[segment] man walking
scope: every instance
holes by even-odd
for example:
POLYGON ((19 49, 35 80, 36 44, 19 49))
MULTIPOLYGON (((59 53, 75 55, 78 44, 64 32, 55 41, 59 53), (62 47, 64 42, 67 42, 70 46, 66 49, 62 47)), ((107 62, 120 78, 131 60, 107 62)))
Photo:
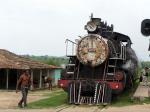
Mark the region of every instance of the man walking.
POLYGON ((52 90, 52 79, 49 77, 47 77, 47 81, 49 90, 52 90))
POLYGON ((24 70, 20 76, 19 80, 17 81, 16 92, 17 94, 18 90, 18 86, 21 85, 22 99, 19 101, 18 105, 21 109, 23 107, 22 104, 23 103, 24 103, 24 107, 28 106, 27 105, 27 100, 28 90, 30 86, 31 82, 31 78, 28 72, 29 71, 24 70))

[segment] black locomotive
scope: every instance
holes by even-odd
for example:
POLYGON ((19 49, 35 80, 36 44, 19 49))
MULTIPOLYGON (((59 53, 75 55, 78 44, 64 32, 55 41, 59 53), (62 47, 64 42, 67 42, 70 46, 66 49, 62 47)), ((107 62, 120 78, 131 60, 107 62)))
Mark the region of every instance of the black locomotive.
POLYGON ((68 50, 68 43, 72 43, 72 54, 66 56, 69 58, 69 62, 66 66, 66 69, 62 72, 61 77, 59 81, 59 86, 63 88, 67 93, 68 91, 68 99, 69 103, 76 104, 90 104, 109 103, 111 102, 111 98, 113 94, 117 94, 121 93, 124 89, 128 87, 132 87, 134 78, 135 76, 137 65, 137 58, 135 53, 131 46, 132 43, 129 37, 123 34, 116 32, 113 31, 113 25, 109 26, 99 18, 95 18, 91 17, 91 19, 85 26, 86 31, 87 29, 88 34, 82 37, 74 42, 70 40, 67 39, 66 42, 67 42, 66 51, 68 50), (77 52, 74 52, 74 48, 75 50, 77 52))

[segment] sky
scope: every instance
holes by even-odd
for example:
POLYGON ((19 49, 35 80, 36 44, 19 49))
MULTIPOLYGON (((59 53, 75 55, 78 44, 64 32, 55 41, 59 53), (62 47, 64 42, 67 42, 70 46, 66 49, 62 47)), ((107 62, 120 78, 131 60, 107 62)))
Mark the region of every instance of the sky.
POLYGON ((133 42, 132 46, 140 60, 149 60, 150 59, 148 50, 149 42, 150 37, 144 37, 141 33, 140 29, 142 20, 146 18, 150 18, 150 0, 0 0, 0 49, 6 49, 17 54, 43 55, 58 56, 65 56, 65 39, 69 39, 74 41, 74 40, 80 38, 77 36, 83 36, 87 34, 84 29, 84 25, 89 21, 89 17, 92 12, 95 18, 100 18, 104 21, 107 21, 108 24, 114 24, 114 31, 122 33, 129 36, 133 42))

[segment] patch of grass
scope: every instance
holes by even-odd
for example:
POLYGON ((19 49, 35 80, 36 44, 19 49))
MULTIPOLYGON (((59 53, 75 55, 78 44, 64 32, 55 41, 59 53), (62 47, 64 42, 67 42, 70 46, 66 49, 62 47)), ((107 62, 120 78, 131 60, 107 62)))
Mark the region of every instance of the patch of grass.
POLYGON ((42 99, 41 100, 30 103, 29 104, 28 108, 45 108, 56 107, 66 104, 67 106, 67 94, 63 91, 59 92, 61 91, 57 92, 55 92, 48 95, 47 93, 48 98, 42 99))
POLYGON ((53 92, 43 94, 43 96, 50 97, 52 97, 59 94, 64 93, 64 91, 62 90, 58 90, 60 91, 51 91, 53 92))
POLYGON ((118 107, 122 106, 126 106, 140 104, 138 105, 146 104, 150 104, 150 98, 146 97, 145 97, 143 101, 138 100, 140 99, 136 100, 138 99, 133 99, 133 95, 135 92, 139 84, 139 82, 135 82, 135 84, 133 88, 129 90, 127 90, 120 95, 115 97, 112 101, 111 105, 109 106, 114 106, 118 107))
MULTIPOLYGON (((47 98, 39 100, 40 101, 36 101, 31 103, 30 102, 28 108, 51 108, 51 107, 53 108, 61 106, 65 106, 68 105, 67 98, 67 93, 62 90, 58 89, 60 90, 52 91, 53 92, 42 94, 47 97, 47 98)), ((134 87, 132 89, 128 89, 123 92, 123 93, 118 96, 118 95, 113 97, 111 104, 107 106, 117 106, 115 107, 125 106, 138 104, 142 104, 147 103, 145 104, 150 104, 150 98, 146 98, 142 101, 137 100, 133 99, 132 98, 133 95, 139 84, 139 82, 135 82, 134 87)), ((105 106, 101 105, 98 105, 99 108, 103 108, 105 106)), ((88 106, 86 104, 85 107, 90 107, 88 106)), ((80 105, 83 106, 84 106, 84 105, 80 105)))
POLYGON ((132 97, 136 90, 139 84, 139 82, 135 82, 134 87, 131 89, 126 90, 121 94, 119 96, 115 96, 113 100, 112 101, 111 106, 125 106, 137 104, 139 103, 135 101, 132 99, 132 97))
POLYGON ((142 100, 142 104, 147 103, 145 104, 150 104, 150 97, 146 97, 144 100, 143 102, 142 100))

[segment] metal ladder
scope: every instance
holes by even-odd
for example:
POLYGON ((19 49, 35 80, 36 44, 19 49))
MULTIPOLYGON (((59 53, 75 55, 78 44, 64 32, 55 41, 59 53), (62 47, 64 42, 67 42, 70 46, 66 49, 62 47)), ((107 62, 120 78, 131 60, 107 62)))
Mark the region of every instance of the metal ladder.
POLYGON ((68 64, 67 67, 66 74, 69 75, 74 75, 75 68, 75 64, 68 64), (68 70, 72 67, 73 70, 71 71, 72 70, 68 70))
POLYGON ((121 43, 121 51, 119 56, 119 52, 118 54, 113 46, 115 56, 108 59, 108 64, 107 68, 106 77, 107 75, 110 76, 114 76, 114 75, 116 71, 116 66, 117 68, 116 64, 117 66, 117 61, 120 60, 125 60, 126 58, 126 48, 123 44, 121 41, 120 45, 121 43), (110 63, 111 62, 113 63, 110 63), (110 73, 110 71, 111 71, 111 72, 110 73))
MULTIPOLYGON (((75 60, 75 62, 72 63, 70 58, 68 63, 66 67, 66 73, 67 75, 73 75, 73 80, 75 77, 74 75, 75 75, 76 66, 75 67, 77 60, 75 60)), ((70 57, 71 58, 71 57, 70 57)))
POLYGON ((115 58, 109 58, 108 63, 106 75, 109 76, 113 76, 115 74, 117 65, 117 59, 115 58), (111 63, 110 64, 110 62, 111 62, 111 63))
POLYGON ((73 79, 79 79, 79 73, 80 71, 79 70, 80 70, 80 62, 78 63, 77 58, 74 63, 71 63, 69 62, 69 64, 67 64, 67 66, 66 66, 66 73, 67 75, 73 75, 73 79), (77 63, 79 64, 77 65, 77 63), (69 70, 71 68, 71 70, 69 70), (77 65, 77 66, 76 65, 77 65), (75 76, 76 75, 76 76, 75 76))

